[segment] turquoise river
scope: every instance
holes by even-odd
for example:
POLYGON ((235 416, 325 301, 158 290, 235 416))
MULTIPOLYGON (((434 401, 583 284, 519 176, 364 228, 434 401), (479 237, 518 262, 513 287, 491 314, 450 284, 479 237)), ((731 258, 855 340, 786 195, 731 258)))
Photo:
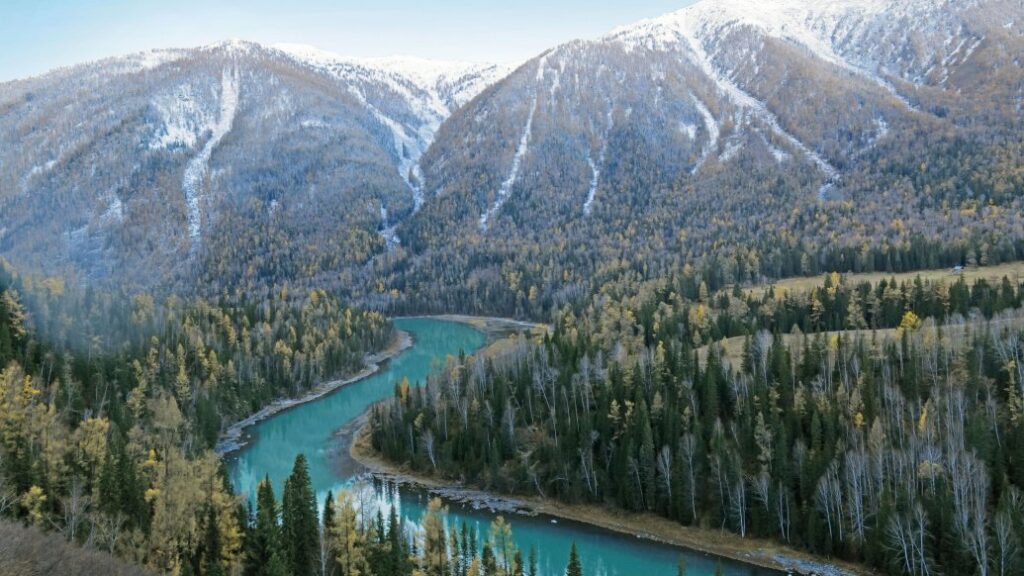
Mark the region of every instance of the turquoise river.
MULTIPOLYGON (((375 374, 342 387, 315 400, 294 406, 248 428, 246 446, 227 457, 232 481, 238 493, 252 495, 259 479, 269 474, 278 495, 297 454, 304 453, 308 457, 312 481, 321 504, 329 491, 352 486, 355 479, 342 472, 336 457, 340 450, 347 450, 335 436, 336 432, 361 415, 373 404, 392 395, 395 383, 404 377, 419 384, 450 355, 477 351, 485 342, 485 335, 466 324, 425 318, 396 319, 396 327, 413 335, 414 344, 382 366, 375 374)), ((587 576, 675 576, 679 556, 686 556, 689 576, 713 575, 718 558, 703 554, 577 523, 543 516, 513 515, 507 519, 512 523, 515 539, 524 552, 532 546, 536 547, 541 575, 558 576, 563 574, 571 542, 576 541, 587 576)), ((417 525, 429 497, 420 489, 368 487, 361 490, 373 493, 372 502, 397 503, 402 517, 413 526, 417 525)), ((451 502, 448 520, 450 525, 465 521, 485 535, 494 513, 451 502)), ((730 561, 722 561, 725 574, 732 576, 770 576, 778 572, 730 561)))

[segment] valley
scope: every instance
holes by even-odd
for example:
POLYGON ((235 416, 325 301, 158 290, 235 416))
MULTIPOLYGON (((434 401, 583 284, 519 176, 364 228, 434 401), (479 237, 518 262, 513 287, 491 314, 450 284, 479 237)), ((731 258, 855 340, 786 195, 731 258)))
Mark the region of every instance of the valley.
MULTIPOLYGON (((210 13, 190 36, 166 26, 183 48, 156 48, 5 78, 14 63, 0 59, 0 345, 0 533, 0 573, 71 575, 99 571, 180 576, 559 576, 859 574, 1006 576, 1024 572, 1024 6, 1020 0, 683 0, 674 11, 617 21, 600 33, 517 49, 478 45, 458 52, 481 61, 371 54, 421 30, 354 30, 364 18, 403 19, 405 10, 296 3, 303 9, 254 4, 242 18, 210 13), (306 21, 303 31, 228 40, 251 19, 277 31, 306 21), (348 55, 315 47, 357 47, 348 55)), ((147 30, 166 6, 119 11, 112 5, 106 22, 69 17, 69 28, 147 30)), ((50 20, 21 5, 1 9, 30 29, 50 20)), ((478 31, 467 27, 435 47, 447 54, 478 31)), ((28 60, 47 57, 37 46, 19 46, 28 60)), ((600 8, 563 24, 611 15, 600 8)), ((70 51, 73 34, 46 49, 70 51)), ((480 12, 463 6, 452 23, 480 12)), ((127 35, 105 31, 112 47, 127 35)))

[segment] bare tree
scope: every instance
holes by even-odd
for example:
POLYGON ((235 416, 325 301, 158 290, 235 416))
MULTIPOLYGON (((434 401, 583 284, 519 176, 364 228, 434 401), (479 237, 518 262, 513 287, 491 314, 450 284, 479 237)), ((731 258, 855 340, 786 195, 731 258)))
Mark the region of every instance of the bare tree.
POLYGON ((434 469, 436 469, 435 448, 435 440, 433 432, 430 428, 426 428, 421 434, 420 438, 422 447, 426 453, 434 469))
POLYGON ((98 514, 94 516, 93 521, 94 531, 98 540, 103 546, 106 551, 111 554, 115 554, 127 519, 123 513, 119 512, 113 514, 98 514))
POLYGON ((853 535, 857 542, 863 543, 866 537, 867 511, 867 494, 870 489, 870 477, 867 471, 868 467, 868 459, 865 453, 861 451, 849 451, 846 456, 844 469, 846 504, 846 513, 853 531, 853 535))
POLYGON ((697 515, 696 498, 696 478, 697 474, 696 465, 697 448, 696 443, 696 439, 692 433, 686 433, 680 440, 679 445, 679 449, 687 479, 687 494, 690 505, 691 517, 691 522, 696 522, 697 515))
POLYGON ((673 464, 672 455, 672 451, 668 445, 664 445, 659 452, 657 458, 657 469, 663 482, 667 499, 671 507, 672 491, 672 468, 673 464))
POLYGON ((986 527, 987 521, 987 500, 989 485, 989 476, 986 466, 971 453, 959 454, 954 452, 950 454, 950 480, 953 503, 953 515, 954 525, 964 545, 975 560, 980 576, 989 576, 989 547, 986 527))
POLYGON ((919 503, 915 503, 912 510, 908 513, 897 513, 891 518, 887 531, 892 549, 896 552, 901 564, 904 573, 915 576, 929 576, 932 572, 926 554, 925 542, 928 526, 926 513, 919 503))
POLYGON ((833 460, 824 474, 818 481, 816 496, 816 503, 819 510, 825 515, 831 539, 844 540, 843 527, 842 493, 838 473, 838 462, 833 460))
POLYGON ((64 520, 63 531, 68 541, 75 542, 78 535, 78 529, 85 517, 89 504, 89 498, 85 493, 83 482, 79 477, 75 477, 72 482, 69 493, 61 502, 64 514, 64 520))
POLYGON ((993 530, 997 547, 997 557, 995 561, 999 576, 1007 576, 1011 571, 1019 553, 1017 541, 1014 532, 1014 522, 1013 513, 1008 510, 1002 510, 996 514, 993 525, 993 530))
POLYGON ((593 453, 593 446, 599 437, 598 431, 591 431, 588 445, 579 449, 581 464, 581 470, 583 474, 585 483, 589 492, 593 496, 597 495, 598 484, 596 475, 594 470, 593 453))

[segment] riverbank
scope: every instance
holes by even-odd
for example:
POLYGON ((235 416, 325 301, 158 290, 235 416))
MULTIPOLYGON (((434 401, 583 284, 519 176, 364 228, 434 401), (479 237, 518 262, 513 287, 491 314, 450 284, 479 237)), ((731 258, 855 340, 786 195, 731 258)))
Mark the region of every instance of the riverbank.
POLYGON ((244 434, 246 429, 278 413, 304 403, 315 400, 346 385, 367 377, 377 372, 384 363, 412 346, 413 342, 412 336, 406 332, 396 329, 391 341, 383 350, 364 356, 363 361, 365 368, 359 372, 347 378, 328 381, 319 384, 302 396, 291 398, 280 398, 259 411, 233 424, 222 433, 214 452, 223 457, 243 448, 248 444, 244 434))
POLYGON ((351 437, 348 455, 372 477, 422 488, 445 499, 500 513, 512 514, 539 515, 595 526, 629 536, 647 539, 770 569, 799 574, 829 576, 873 576, 877 574, 863 566, 842 562, 827 561, 770 540, 743 538, 731 532, 687 527, 666 518, 649 513, 639 514, 626 512, 606 506, 587 504, 567 504, 532 496, 507 496, 497 495, 426 475, 388 461, 372 449, 368 425, 363 424, 351 437))

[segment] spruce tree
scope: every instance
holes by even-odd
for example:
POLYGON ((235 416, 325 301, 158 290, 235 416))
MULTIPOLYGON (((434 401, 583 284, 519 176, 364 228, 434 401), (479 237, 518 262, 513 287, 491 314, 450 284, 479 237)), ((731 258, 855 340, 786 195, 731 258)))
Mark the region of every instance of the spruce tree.
POLYGON ((328 491, 325 501, 324 511, 320 533, 321 547, 321 563, 324 568, 325 574, 332 574, 336 572, 333 568, 335 561, 335 549, 333 537, 335 525, 335 519, 334 500, 332 492, 328 491))
POLYGON ((487 576, 496 576, 498 573, 498 568, 497 561, 493 553, 490 543, 485 541, 481 556, 481 563, 483 567, 484 573, 487 576))
POLYGON ((571 547, 569 561, 566 570, 566 576, 583 576, 583 569, 578 554, 575 542, 573 542, 571 547))
POLYGON ((246 540, 246 551, 244 575, 249 576, 262 576, 272 574, 271 568, 278 565, 279 569, 284 569, 281 547, 281 539, 277 506, 269 476, 258 484, 257 491, 256 511, 253 525, 246 540))
POLYGON ((397 576, 403 575, 407 573, 407 564, 408 550, 406 550, 402 536, 402 528, 397 515, 396 506, 391 506, 389 513, 387 538, 389 559, 387 565, 387 573, 397 576))
POLYGON ((523 559, 521 551, 517 549, 515 552, 514 557, 512 572, 512 576, 525 576, 524 571, 523 559))
POLYGON ((286 481, 283 499, 282 529, 285 554, 291 573, 298 575, 313 574, 318 563, 319 553, 319 525, 315 497, 311 485, 306 458, 302 453, 296 457, 292 473, 286 481))
POLYGON ((206 532, 204 540, 203 551, 203 571, 206 576, 224 576, 225 573, 221 562, 220 553, 221 542, 220 535, 217 524, 217 516, 213 507, 208 507, 206 532))

